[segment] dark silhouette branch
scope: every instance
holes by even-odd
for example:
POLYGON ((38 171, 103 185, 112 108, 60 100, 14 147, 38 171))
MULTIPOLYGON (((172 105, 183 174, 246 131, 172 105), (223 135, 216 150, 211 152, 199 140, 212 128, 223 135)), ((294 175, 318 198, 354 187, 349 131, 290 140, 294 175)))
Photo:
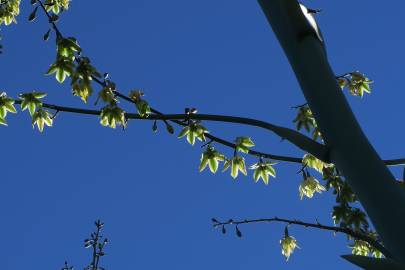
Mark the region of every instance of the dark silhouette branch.
MULTIPOLYGON (((266 122, 252 119, 225 116, 225 118, 221 120, 221 116, 209 115, 193 115, 193 119, 198 120, 221 121, 244 124, 264 128, 273 132, 280 136, 282 139, 286 139, 305 151, 310 153, 319 159, 326 162, 329 162, 328 152, 326 147, 294 130, 282 127, 276 126, 266 122), (203 119, 206 117, 211 119, 203 119)), ((268 154, 255 151, 250 151, 252 155, 265 157, 277 160, 293 162, 301 162, 301 159, 268 154)), ((170 120, 175 123, 184 126, 183 122, 175 121, 179 119, 183 120, 185 119, 184 115, 173 115, 173 117, 164 118, 166 116, 155 109, 152 108, 152 112, 162 117, 160 118, 153 118, 152 115, 147 118, 154 120, 161 120, 165 121, 170 120)), ((41 0, 38 0, 42 10, 48 18, 48 20, 58 37, 62 37, 62 34, 58 27, 45 7, 41 0)), ((227 146, 235 148, 235 144, 229 142, 209 134, 207 137, 212 140, 227 146)), ((115 90, 114 93, 119 97, 134 104, 134 101, 125 95, 115 90)), ((94 76, 92 76, 93 80, 101 86, 106 87, 106 82, 101 80, 94 76)), ((142 119, 140 118, 134 118, 127 113, 126 117, 133 119, 142 119)), ((92 110, 87 110, 88 114, 94 114, 89 112, 92 110)), ((75 112, 71 110, 68 112, 75 112)), ((80 112, 84 114, 84 111, 80 112)), ((168 116, 172 115, 165 115, 168 116)))
MULTIPOLYGON (((306 144, 315 150, 315 152, 307 151, 323 161, 330 162, 328 150, 324 146, 294 130, 276 126, 259 120, 255 120, 256 124, 260 124, 260 127, 265 128, 272 127, 274 132, 281 137, 288 140, 286 137, 298 138, 298 145, 293 142, 296 145, 301 148, 302 144, 306 144), (321 155, 317 155, 318 152, 321 155)), ((277 155, 251 150, 250 149, 249 154, 255 156, 277 160, 296 163, 302 163, 302 158, 293 157, 277 155)), ((62 34, 43 4, 41 0, 38 0, 42 10, 46 15, 50 24, 58 37, 62 37, 62 34)), ((210 134, 206 134, 206 137, 211 140, 234 149, 236 145, 233 143, 210 134)), ((394 159, 385 161, 385 164, 389 166, 401 165, 405 165, 405 159, 394 159)), ((132 99, 116 90, 114 90, 115 95, 129 102, 134 103, 132 99)), ((166 125, 168 120, 184 127, 186 124, 175 119, 159 119, 165 121, 166 125)), ((106 87, 106 82, 99 79, 93 76, 93 80, 102 87, 106 87)), ((162 116, 165 114, 153 108, 151 108, 152 113, 162 116)), ((48 104, 50 109, 52 105, 58 111, 57 106, 48 104)), ((92 110, 85 110, 86 112, 90 112, 92 110)), ((223 121, 221 120, 212 120, 215 121, 223 121)), ((75 112, 71 110, 67 112, 75 112)), ((87 113, 91 115, 95 113, 87 113)))
POLYGON ((51 25, 53 29, 58 37, 62 37, 62 35, 60 31, 56 25, 52 17, 47 11, 44 5, 41 0, 37 0, 37 1, 42 9, 46 15, 48 19, 48 21, 51 25))
MULTIPOLYGON (((152 114, 146 118, 134 113, 125 113, 127 119, 138 120, 170 120, 182 126, 186 126, 187 124, 181 121, 175 119, 185 120, 186 118, 198 120, 218 121, 234 123, 238 123, 256 126, 257 121, 265 126, 267 125, 281 128, 268 123, 253 119, 229 116, 201 114, 185 115, 187 114, 169 114, 165 115, 159 112, 159 114, 152 114), (243 120, 243 123, 238 121, 243 120)), ((53 104, 43 103, 42 107, 56 111, 58 113, 63 112, 99 116, 101 112, 100 110, 96 110, 76 108, 56 105, 53 104)), ((273 159, 276 160, 302 164, 302 158, 277 155, 251 150, 249 150, 249 154, 254 156, 273 159)), ((211 140, 231 148, 236 148, 235 144, 220 138, 214 136, 210 134, 205 134, 206 137, 211 140)), ((405 165, 405 158, 401 159, 384 160, 384 161, 387 166, 405 165)), ((15 100, 15 104, 21 104, 21 100, 15 100)), ((158 111, 154 110, 155 113, 158 111)))
MULTIPOLYGON (((191 119, 195 120, 218 121, 223 122, 243 124, 253 126, 260 127, 275 133, 283 138, 288 140, 302 149, 312 154, 320 159, 326 159, 326 149, 320 144, 308 138, 296 131, 282 127, 277 126, 263 121, 248 118, 229 116, 202 114, 193 114, 189 115, 185 114, 151 114, 146 118, 134 113, 126 113, 125 115, 126 119, 149 120, 174 120, 183 126, 187 124, 178 121, 179 120, 191 119)), ((43 103, 43 107, 61 112, 65 112, 92 115, 100 115, 101 111, 97 110, 83 109, 61 106, 51 104, 43 103)), ((296 162, 300 162, 301 159, 266 154, 266 156, 270 156, 274 159, 296 162)), ((234 144, 228 142, 213 136, 209 136, 208 138, 234 148, 234 144)), ((265 154, 258 152, 254 152, 253 155, 265 156, 265 154)), ((15 104, 21 104, 21 100, 15 100, 15 104)))
POLYGON ((226 222, 221 222, 214 218, 212 219, 214 228, 221 226, 230 225, 235 225, 235 226, 244 224, 257 223, 264 223, 278 222, 301 226, 309 228, 315 228, 328 231, 332 231, 336 233, 342 233, 352 237, 356 239, 366 241, 369 245, 383 253, 386 257, 390 257, 390 252, 376 240, 362 233, 354 231, 348 228, 332 226, 323 225, 318 222, 316 223, 311 223, 305 222, 298 220, 292 220, 275 217, 273 218, 268 218, 256 219, 246 220, 248 219, 238 221, 230 220, 226 222))
POLYGON ((337 81, 326 54, 324 41, 315 37, 313 28, 304 14, 297 0, 258 0, 263 11, 290 63, 326 144, 330 150, 330 156, 331 160, 342 174, 367 213, 384 245, 392 253, 390 257, 405 264, 405 248, 403 244, 405 240, 405 217, 402 212, 405 207, 405 194, 402 188, 398 186, 393 175, 384 164, 375 150, 368 140, 356 119, 337 81))

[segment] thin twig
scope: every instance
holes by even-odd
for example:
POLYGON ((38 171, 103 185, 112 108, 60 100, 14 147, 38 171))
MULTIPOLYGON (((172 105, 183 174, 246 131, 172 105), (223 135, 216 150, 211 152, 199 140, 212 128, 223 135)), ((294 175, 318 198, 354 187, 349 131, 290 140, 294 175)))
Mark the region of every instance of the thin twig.
MULTIPOLYGON (((289 129, 280 127, 278 130, 281 134, 278 135, 282 136, 284 133, 288 138, 291 134, 302 138, 301 143, 308 142, 313 145, 313 149, 317 151, 315 153, 311 152, 314 156, 316 156, 322 160, 326 161, 328 157, 327 152, 322 145, 306 137, 300 133, 289 129)), ((292 162, 297 163, 301 163, 302 159, 298 158, 270 154, 251 150, 249 153, 254 156, 260 156, 271 159, 282 161, 292 162)), ((58 37, 63 37, 62 33, 52 19, 52 18, 41 1, 42 0, 38 0, 43 11, 49 19, 49 23, 51 24, 53 29, 56 33, 58 37)), ((228 147, 235 148, 236 145, 230 142, 210 134, 206 134, 206 137, 213 141, 214 141, 228 147)), ((129 102, 134 103, 134 101, 130 98, 116 90, 114 90, 115 95, 129 102)), ((164 121, 168 125, 168 120, 181 126, 185 126, 184 122, 173 119, 159 119, 164 121)), ((107 85, 105 80, 103 81, 94 76, 92 76, 93 81, 103 87, 107 85)), ((152 113, 160 115, 164 114, 155 109, 151 108, 152 113)), ((89 111, 92 110, 87 110, 88 114, 95 114, 89 111)), ((72 109, 67 112, 74 112, 72 109)), ((49 105, 50 106, 56 107, 56 105, 49 105)), ((85 112, 81 109, 82 113, 85 112)))
MULTIPOLYGON (((128 119, 139 120, 171 120, 175 123, 180 125, 185 126, 186 124, 176 120, 171 119, 185 119, 186 114, 167 114, 169 115, 159 114, 160 115, 154 114, 150 115, 146 118, 133 113, 126 113, 125 117, 128 119)), ((47 103, 43 103, 42 107, 62 112, 74 113, 79 114, 100 116, 101 111, 97 110, 85 109, 62 106, 47 103)), ((277 155, 251 150, 249 150, 249 154, 254 156, 272 159, 282 161, 294 163, 302 163, 302 158, 285 156, 277 155)), ((206 137, 211 140, 234 149, 236 146, 235 144, 230 142, 214 136, 210 134, 205 134, 206 137)), ((395 159, 385 160, 384 163, 388 166, 392 166, 405 165, 405 157, 400 159, 395 159)), ((195 114, 191 116, 192 119, 196 119, 212 121, 220 121, 218 120, 213 120, 210 118, 221 117, 223 116, 210 115, 201 115, 195 114)), ((225 117, 229 117, 228 121, 223 120, 226 122, 231 122, 235 123, 238 119, 238 117, 232 121, 233 116, 224 116, 225 117)), ((21 104, 21 100, 15 100, 15 104, 21 104)))
POLYGON ((356 239, 365 241, 385 255, 387 258, 391 257, 390 252, 380 243, 374 239, 366 235, 359 232, 354 231, 348 228, 332 226, 323 225, 318 222, 316 223, 311 223, 305 222, 298 220, 292 220, 275 217, 273 218, 269 218, 245 220, 238 221, 230 220, 226 222, 220 222, 213 218, 213 226, 216 227, 227 225, 237 225, 255 223, 261 223, 265 222, 268 223, 275 222, 279 222, 296 225, 300 226, 320 229, 328 231, 332 231, 336 233, 342 233, 350 236, 356 239))

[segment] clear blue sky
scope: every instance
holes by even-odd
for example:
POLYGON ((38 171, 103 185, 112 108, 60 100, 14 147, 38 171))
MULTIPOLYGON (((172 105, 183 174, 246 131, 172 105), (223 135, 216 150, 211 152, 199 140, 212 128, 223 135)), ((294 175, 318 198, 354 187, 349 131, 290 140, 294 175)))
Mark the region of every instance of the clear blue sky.
MULTIPOLYGON (((32 129, 28 112, 8 117, 9 128, 0 127, 2 142, 0 196, 1 232, 0 259, 2 269, 59 269, 66 259, 79 269, 89 262, 90 252, 83 248, 83 241, 93 229, 93 220, 100 218, 107 223, 105 233, 111 240, 102 263, 108 269, 310 269, 355 269, 337 256, 349 253, 344 236, 315 230, 292 227, 290 231, 297 239, 301 248, 286 263, 278 243, 284 227, 280 224, 242 226, 243 238, 239 239, 232 233, 225 236, 211 227, 210 219, 249 218, 278 216, 332 224, 330 213, 335 198, 328 193, 310 200, 300 200, 298 194, 299 166, 282 163, 277 165, 277 178, 268 185, 254 183, 251 175, 233 180, 228 173, 212 175, 208 172, 197 173, 201 149, 167 134, 162 125, 159 134, 152 134, 150 122, 130 122, 127 130, 114 130, 100 126, 97 118, 60 113, 54 126, 42 134, 32 129)), ((200 112, 252 117, 290 127, 296 112, 289 107, 305 102, 288 63, 256 1, 208 0, 204 1, 166 0, 104 1, 76 1, 72 2, 70 10, 61 16, 60 28, 65 35, 76 37, 87 55, 101 72, 108 72, 123 93, 135 88, 142 88, 152 106, 168 113, 182 113, 185 107, 197 107, 200 112)), ((405 111, 403 81, 405 39, 403 31, 405 3, 398 1, 388 7, 376 1, 319 1, 305 1, 310 7, 323 9, 319 19, 325 38, 331 64, 337 74, 359 69, 374 80, 373 94, 360 99, 347 95, 354 111, 369 138, 383 158, 397 158, 404 154, 403 141, 405 129, 401 122, 405 111)), ((42 36, 49 27, 42 13, 33 24, 25 21, 32 8, 24 1, 18 25, 2 28, 5 49, 0 61, 1 78, 0 88, 13 95, 34 90, 48 92, 46 102, 92 108, 92 103, 85 105, 71 95, 68 82, 60 86, 53 78, 42 76, 55 58, 54 41, 42 42, 42 36)), ((303 156, 301 151, 267 132, 229 124, 205 123, 212 132, 229 140, 242 135, 252 136, 258 149, 276 154, 303 156)), ((220 148, 230 155, 232 150, 220 148)), ((400 169, 393 172, 400 178, 400 169)), ((135 109, 126 105, 128 111, 135 109)))

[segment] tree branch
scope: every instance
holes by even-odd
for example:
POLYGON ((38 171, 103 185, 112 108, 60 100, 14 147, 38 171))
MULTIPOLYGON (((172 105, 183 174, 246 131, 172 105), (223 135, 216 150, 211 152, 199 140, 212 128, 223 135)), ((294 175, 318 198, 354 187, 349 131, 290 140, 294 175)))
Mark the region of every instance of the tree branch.
MULTIPOLYGON (((189 115, 181 114, 171 114, 165 115, 153 109, 154 114, 150 115, 146 118, 133 113, 125 113, 127 119, 138 120, 169 120, 177 124, 182 126, 186 126, 187 124, 181 121, 176 120, 174 119, 179 119, 183 120, 187 118, 202 120, 215 121, 221 121, 226 122, 237 123, 239 122, 235 122, 240 119, 252 120, 248 118, 243 118, 237 117, 216 115, 200 114, 189 115), (225 117, 224 120, 219 120, 221 117, 225 117), (217 120, 211 120, 216 118, 217 120)), ((101 112, 100 110, 83 109, 79 108, 69 107, 56 105, 52 104, 44 103, 43 102, 42 107, 49 109, 54 110, 59 113, 62 112, 99 116, 101 112)), ((284 156, 271 154, 263 152, 253 150, 249 150, 249 154, 254 156, 272 159, 282 161, 302 164, 302 158, 296 157, 284 156)), ((206 137, 211 140, 234 149, 237 146, 233 143, 210 134, 205 134, 206 137)), ((384 161, 387 166, 396 166, 405 164, 405 157, 400 159, 393 159, 384 161)), ((15 104, 21 104, 21 100, 15 100, 15 104)), ((258 120, 254 120, 254 121, 262 122, 258 120)), ((272 124, 266 123, 270 125, 272 124)))
MULTIPOLYGON (((284 139, 292 139, 296 141, 296 145, 302 149, 308 147, 310 151, 304 150, 309 152, 323 161, 327 162, 328 158, 328 153, 324 146, 294 130, 276 126, 265 122, 256 120, 258 123, 254 126, 259 126, 271 130, 284 139)), ((303 159, 293 157, 283 156, 270 154, 251 150, 249 154, 256 156, 282 161, 301 163, 303 159)), ((52 19, 41 0, 38 1, 42 10, 46 15, 50 24, 58 37, 64 37, 56 24, 52 19)), ((236 148, 236 145, 230 142, 210 134, 206 134, 206 137, 216 142, 232 148, 236 148)), ((72 112, 88 114, 95 114, 95 111, 91 110, 86 110, 70 108, 65 107, 65 112, 72 112)), ((132 99, 116 90, 114 90, 115 95, 131 103, 135 103, 132 99)), ((175 119, 154 119, 150 117, 148 118, 152 120, 161 120, 165 121, 169 120, 181 126, 185 126, 184 123, 175 119)), ((94 76, 92 76, 93 81, 103 87, 107 87, 106 82, 101 80, 94 76)), ((46 104, 50 109, 54 109, 58 111, 62 111, 60 106, 48 104, 46 104)), ((156 114, 164 117, 164 114, 155 109, 151 108, 151 111, 156 114)), ((143 119, 141 118, 133 118, 127 114, 126 117, 134 119, 143 119)), ((251 121, 249 125, 254 125, 251 121)), ((221 120, 211 120, 214 121, 223 121, 221 120)), ((184 117, 176 119, 185 119, 184 117)))
MULTIPOLYGON (((313 155, 319 159, 327 163, 330 163, 328 155, 328 151, 326 147, 298 132, 294 130, 283 127, 278 126, 259 120, 247 118, 239 117, 217 115, 197 114, 192 114, 186 117, 190 119, 199 120, 218 121, 225 122, 236 123, 259 127, 266 129, 273 132, 282 138, 289 141, 301 149, 313 155)), ((184 115, 165 115, 158 111, 152 108, 152 112, 166 118, 159 120, 168 120, 185 119, 184 115)), ((134 101, 128 97, 117 91, 115 91, 116 95, 120 97, 129 102, 134 103, 134 101)), ((184 123, 174 122, 180 124, 184 126, 184 123)))
POLYGON ((342 233, 352 237, 356 239, 365 241, 385 255, 386 257, 390 257, 390 252, 376 240, 366 235, 352 230, 348 228, 339 227, 323 225, 319 223, 311 223, 305 222, 298 220, 292 220, 275 217, 273 218, 269 218, 255 219, 247 220, 247 219, 239 221, 230 220, 226 222, 219 222, 216 218, 212 219, 214 228, 215 227, 227 225, 237 225, 255 223, 262 223, 264 222, 269 223, 274 222, 278 222, 296 225, 306 227, 315 228, 328 231, 332 231, 336 233, 342 233))
MULTIPOLYGON (((310 139, 298 132, 287 128, 281 127, 263 121, 247 118, 230 116, 203 114, 193 114, 189 115, 183 114, 151 114, 146 118, 134 113, 125 113, 125 117, 128 119, 147 120, 183 120, 187 119, 211 121, 216 121, 241 124, 259 127, 273 132, 285 139, 286 139, 298 146, 305 151, 310 153, 320 159, 325 160, 327 155, 326 150, 322 145, 310 139)), ((97 110, 83 109, 61 106, 44 103, 41 105, 45 108, 52 109, 61 112, 65 112, 92 115, 100 115, 101 111, 97 110)), ((266 156, 271 156, 272 159, 284 160, 294 162, 299 162, 301 159, 266 154, 266 156)), ((213 136, 207 136, 207 137, 223 144, 235 148, 234 144, 228 142, 213 136)), ((252 155, 263 155, 263 153, 252 151, 252 155)), ((15 104, 21 104, 21 100, 15 100, 15 104)), ((179 121, 175 122, 183 126, 187 125, 179 121)))
MULTIPOLYGON (((277 134, 283 138, 283 136, 288 135, 294 137, 299 137, 300 143, 305 144, 306 140, 314 149, 316 149, 323 155, 321 156, 314 155, 326 162, 330 162, 328 154, 328 151, 317 145, 318 143, 306 137, 300 133, 289 129, 278 127, 278 133, 274 131, 277 134)), ((250 155, 272 159, 282 161, 297 163, 303 163, 301 158, 277 155, 251 150, 249 152, 250 155)), ((57 36, 62 37, 62 34, 46 9, 41 0, 38 0, 42 10, 47 15, 48 21, 51 25, 57 36)), ((230 142, 210 134, 206 134, 206 137, 211 140, 234 149, 236 145, 230 142)), ((385 161, 386 165, 390 166, 401 165, 405 165, 405 159, 397 159, 393 160, 389 160, 385 161)), ((125 95, 117 91, 113 91, 117 96, 129 102, 134 103, 134 101, 125 95)), ((93 80, 101 86, 105 88, 106 84, 105 81, 100 80, 93 76, 93 80)), ((172 122, 185 127, 185 123, 178 121, 174 119, 171 119, 172 122)), ((47 104, 49 109, 54 109, 58 111, 57 107, 62 108, 59 106, 47 104)), ((151 108, 152 112, 158 115, 164 115, 164 114, 155 109, 151 108)), ((81 110, 87 112, 87 114, 95 114, 90 110, 81 110)), ((65 112, 74 112, 71 107, 67 109, 71 109, 65 112)), ((161 119, 165 122, 167 120, 161 119)))
POLYGON ((405 193, 397 184, 392 174, 384 164, 364 134, 336 80, 335 75, 329 64, 323 42, 316 37, 313 29, 305 17, 297 0, 258 0, 260 5, 280 43, 290 63, 322 134, 326 144, 330 150, 330 156, 332 161, 343 175, 363 206, 374 225, 385 246, 393 254, 393 258, 403 263, 405 262, 405 217, 404 213, 405 203, 405 193))

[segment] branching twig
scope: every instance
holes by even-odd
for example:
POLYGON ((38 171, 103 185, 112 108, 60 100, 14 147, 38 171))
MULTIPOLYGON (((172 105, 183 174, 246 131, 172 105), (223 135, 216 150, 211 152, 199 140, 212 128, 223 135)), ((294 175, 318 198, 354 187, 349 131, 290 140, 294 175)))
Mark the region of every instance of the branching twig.
POLYGON ((95 223, 96 227, 96 231, 92 233, 91 232, 90 239, 85 239, 85 248, 93 247, 92 248, 92 259, 90 265, 89 265, 84 269, 89 270, 98 270, 103 268, 99 266, 100 257, 104 256, 104 248, 107 243, 108 243, 108 239, 102 237, 101 232, 104 226, 104 223, 99 220, 98 219, 95 223))
MULTIPOLYGON (((136 120, 171 120, 175 123, 185 127, 186 124, 180 121, 173 119, 184 119, 187 117, 197 120, 218 121, 236 123, 240 123, 250 125, 254 125, 258 122, 263 124, 263 128, 267 129, 265 125, 269 125, 269 131, 271 127, 281 128, 262 121, 245 118, 229 116, 198 114, 194 114, 190 116, 186 116, 185 114, 169 114, 165 115, 160 113, 150 115, 146 118, 134 113, 126 113, 126 118, 136 120)), ((43 103, 42 107, 54 110, 60 112, 64 112, 100 116, 101 111, 97 110, 85 109, 62 106, 51 104, 43 103)), ((296 163, 302 163, 302 158, 285 156, 275 155, 252 150, 249 150, 249 154, 254 156, 289 162, 296 163)), ((211 140, 234 149, 236 145, 230 142, 209 134, 204 135, 211 140)), ((400 159, 384 160, 385 164, 388 166, 405 165, 405 158, 400 159)), ((15 104, 21 104, 21 100, 15 100, 15 104)))
MULTIPOLYGON (((262 121, 246 118, 247 122, 243 123, 245 124, 257 126, 273 131, 283 139, 287 139, 288 140, 302 149, 312 154, 323 161, 329 162, 328 152, 325 146, 320 144, 296 131, 286 128, 273 125, 262 121)), ((298 163, 302 163, 302 159, 294 157, 276 155, 250 150, 249 154, 256 156, 282 161, 298 163)), ((50 24, 58 37, 62 37, 62 34, 58 27, 45 7, 41 0, 38 0, 42 10, 46 15, 50 24)), ((235 148, 235 144, 210 134, 206 134, 206 137, 211 140, 231 148, 235 148)), ((397 159, 395 160, 390 160, 386 161, 386 165, 400 165, 405 164, 405 159, 397 159)), ((116 90, 113 92, 119 97, 129 102, 134 103, 134 101, 130 98, 116 90)), ((184 127, 185 123, 184 123, 175 119, 170 119, 162 117, 162 120, 168 125, 167 121, 169 120, 184 127)), ((103 81, 93 76, 93 80, 101 86, 106 87, 106 80, 103 81)), ((152 113, 163 116, 164 114, 155 109, 151 108, 152 113)), ((206 119, 213 121, 225 121, 220 119, 216 120, 210 119, 206 119)), ((228 122, 241 123, 237 121, 226 121, 228 122)), ((50 106, 57 107, 56 105, 48 105, 50 106)), ((150 117, 149 119, 159 119, 150 117)), ((75 112, 71 110, 68 112, 75 112)), ((233 116, 234 120, 236 120, 233 116)))
POLYGON ((238 221, 230 220, 226 222, 221 222, 214 218, 212 219, 214 228, 221 226, 230 225, 234 225, 236 226, 244 224, 256 223, 260 223, 264 222, 269 223, 274 222, 278 222, 296 225, 305 227, 321 229, 321 230, 332 231, 336 233, 342 233, 352 237, 356 239, 365 241, 385 255, 386 257, 390 257, 390 253, 384 246, 374 239, 362 233, 354 231, 348 228, 339 227, 322 225, 319 222, 315 223, 311 223, 305 222, 298 220, 292 220, 275 217, 273 218, 269 218, 245 220, 238 221))
MULTIPOLYGON (((227 120, 222 119, 219 117, 211 117, 205 120, 217 121, 223 121, 251 125, 264 128, 272 131, 278 135, 283 139, 285 139, 291 142, 300 148, 312 154, 318 158, 323 161, 328 162, 328 152, 326 147, 296 131, 286 128, 277 126, 261 121, 252 119, 242 118, 238 119, 235 117, 227 117, 227 120)), ((48 18, 49 22, 56 33, 58 37, 62 37, 62 34, 58 27, 52 19, 51 15, 49 14, 41 0, 38 0, 41 8, 48 18)), ((115 90, 116 95, 132 103, 135 102, 128 97, 122 94, 115 90)), ((106 82, 99 79, 93 76, 93 80, 104 88, 106 86, 106 82)), ((172 120, 184 119, 184 117, 179 118, 162 118, 163 121, 172 120)), ((161 113, 154 109, 151 109, 153 113, 161 115, 161 113)), ((217 138, 213 136, 206 136, 210 139, 214 140, 217 138)), ((198 115, 193 115, 194 118, 197 119, 198 115)), ((181 124, 177 121, 173 121, 177 124, 181 124)), ((218 143, 223 140, 217 140, 218 143)), ((203 118, 198 120, 204 120, 203 118)))

